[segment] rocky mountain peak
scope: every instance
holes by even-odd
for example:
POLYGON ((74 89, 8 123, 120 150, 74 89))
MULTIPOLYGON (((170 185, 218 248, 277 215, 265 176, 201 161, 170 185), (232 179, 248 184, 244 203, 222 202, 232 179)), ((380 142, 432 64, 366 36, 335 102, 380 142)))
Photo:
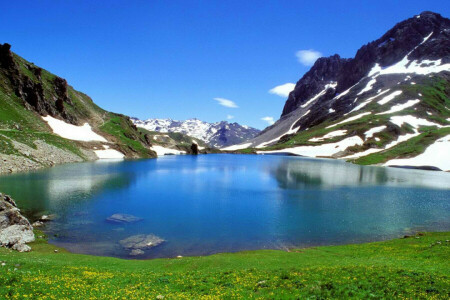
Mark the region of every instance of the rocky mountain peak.
POLYGON ((353 59, 343 59, 338 54, 325 58, 319 58, 313 66, 297 83, 295 89, 291 92, 282 112, 282 117, 297 109, 302 104, 325 88, 331 82, 336 82, 334 89, 334 94, 330 91, 325 99, 327 99, 346 90, 361 80, 377 64, 382 68, 395 64, 407 56, 409 60, 434 60, 441 59, 443 64, 450 62, 450 20, 436 13, 426 11, 422 13, 397 24, 380 38, 361 47, 353 59))
POLYGON ((329 57, 322 57, 318 59, 310 70, 298 81, 294 90, 290 94, 283 109, 282 116, 296 109, 308 99, 323 90, 325 85, 332 83, 337 81, 338 76, 347 60, 342 58, 337 54, 329 57))

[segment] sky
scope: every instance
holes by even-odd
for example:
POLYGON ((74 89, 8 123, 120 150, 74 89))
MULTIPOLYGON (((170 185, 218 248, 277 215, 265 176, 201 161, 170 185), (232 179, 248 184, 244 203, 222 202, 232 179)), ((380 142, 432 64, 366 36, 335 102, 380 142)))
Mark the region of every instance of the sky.
POLYGON ((398 22, 429 9, 450 18, 450 5, 448 0, 368 1, 261 1, 230 0, 212 1, 171 0, 161 1, 98 1, 66 0, 14 1, 0 0, 0 43, 10 43, 15 53, 43 68, 67 80, 74 88, 87 94, 102 108, 142 119, 153 118, 169 118, 179 120, 194 118, 209 122, 226 120, 262 129, 278 119, 289 92, 318 57, 336 54, 352 58, 361 46, 380 37, 398 22))

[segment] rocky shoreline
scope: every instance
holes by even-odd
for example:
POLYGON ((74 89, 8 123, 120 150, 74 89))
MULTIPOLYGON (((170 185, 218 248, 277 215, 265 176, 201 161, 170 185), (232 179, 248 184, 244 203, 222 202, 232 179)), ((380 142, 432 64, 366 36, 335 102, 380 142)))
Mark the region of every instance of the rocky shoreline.
POLYGON ((27 252, 31 251, 31 247, 26 244, 32 242, 35 240, 33 227, 28 220, 20 212, 14 200, 7 195, 0 194, 0 246, 23 252, 27 252))

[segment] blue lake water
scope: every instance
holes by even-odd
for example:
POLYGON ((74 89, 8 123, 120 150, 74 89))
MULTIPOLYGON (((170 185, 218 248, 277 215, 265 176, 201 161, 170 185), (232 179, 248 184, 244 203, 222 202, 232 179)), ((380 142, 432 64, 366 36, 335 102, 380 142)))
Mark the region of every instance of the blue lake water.
POLYGON ((256 249, 282 249, 296 247, 364 242, 398 237, 419 230, 450 230, 450 173, 352 165, 343 161, 282 156, 238 155, 215 154, 195 156, 171 156, 148 160, 108 161, 62 165, 46 170, 0 177, 0 191, 12 195, 25 213, 32 218, 47 213, 56 213, 59 218, 46 227, 51 243, 62 246, 73 252, 130 258, 129 252, 121 247, 118 241, 137 234, 154 234, 166 240, 162 245, 147 250, 140 258, 147 258, 198 255, 256 249), (108 223, 105 219, 115 213, 124 213, 143 218, 140 222, 125 225, 108 223))

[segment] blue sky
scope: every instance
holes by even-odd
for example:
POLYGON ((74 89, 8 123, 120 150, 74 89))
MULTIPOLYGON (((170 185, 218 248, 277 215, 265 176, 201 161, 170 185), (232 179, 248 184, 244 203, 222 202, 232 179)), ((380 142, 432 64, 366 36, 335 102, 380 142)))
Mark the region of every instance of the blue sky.
MULTIPOLYGON (((379 37, 398 22, 426 10, 435 11, 449 18, 450 5, 447 1, 319 1, 211 1, 70 1, 8 1, 2 0, 0 12, 0 43, 9 42, 12 46, 12 50, 28 60, 68 80, 69 84, 91 96, 95 102, 105 109, 141 118, 162 118, 185 119, 195 117, 210 122, 228 119, 263 129, 273 119, 278 120, 286 98, 269 91, 277 86, 296 82, 307 70, 318 55, 328 56, 337 53, 344 57, 353 57, 359 47, 379 37)), ((274 90, 279 93, 288 90, 291 86, 287 85, 274 90)))

